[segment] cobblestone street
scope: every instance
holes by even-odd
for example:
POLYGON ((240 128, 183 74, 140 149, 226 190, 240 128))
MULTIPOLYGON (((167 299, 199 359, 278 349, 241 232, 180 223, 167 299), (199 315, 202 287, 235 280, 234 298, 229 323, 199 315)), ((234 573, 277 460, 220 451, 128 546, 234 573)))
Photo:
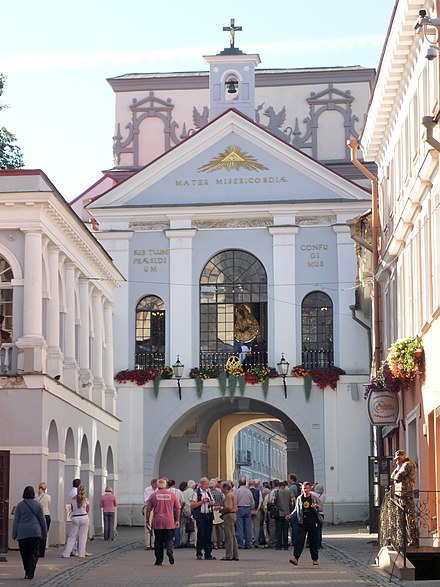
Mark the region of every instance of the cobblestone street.
MULTIPOLYGON (((218 560, 212 561, 196 561, 194 549, 177 549, 175 553, 175 566, 169 565, 166 557, 162 567, 154 567, 154 553, 143 549, 143 534, 141 528, 121 528, 116 542, 108 543, 99 538, 88 543, 88 551, 94 556, 82 562, 76 558, 61 559, 61 548, 50 548, 44 559, 40 559, 33 585, 40 587, 55 587, 89 585, 99 587, 151 586, 160 584, 164 587, 217 587, 302 585, 311 586, 327 586, 398 585, 399 581, 393 580, 374 566, 376 550, 374 538, 355 527, 329 527, 324 534, 325 547, 320 553, 320 563, 318 567, 313 567, 307 550, 303 553, 298 568, 288 563, 292 551, 276 551, 272 549, 261 549, 241 550, 239 562, 226 562, 219 560, 223 554, 221 550, 213 552, 218 560)), ((0 586, 25 584, 19 553, 11 550, 7 555, 7 562, 0 563, 0 586)), ((424 587, 439 586, 440 581, 423 582, 424 587)), ((412 582, 406 582, 405 586, 417 585, 412 582)))

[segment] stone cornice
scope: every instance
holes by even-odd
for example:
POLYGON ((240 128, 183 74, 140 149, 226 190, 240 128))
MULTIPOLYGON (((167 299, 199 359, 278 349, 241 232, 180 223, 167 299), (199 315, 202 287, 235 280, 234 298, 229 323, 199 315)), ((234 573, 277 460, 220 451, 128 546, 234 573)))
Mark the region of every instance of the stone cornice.
POLYGON ((422 37, 414 29, 414 23, 417 18, 421 3, 416 0, 401 0, 398 4, 384 49, 380 69, 377 76, 372 97, 361 136, 361 142, 366 161, 377 161, 381 148, 387 137, 391 134, 399 109, 401 98, 405 91, 419 51, 422 43, 422 37))

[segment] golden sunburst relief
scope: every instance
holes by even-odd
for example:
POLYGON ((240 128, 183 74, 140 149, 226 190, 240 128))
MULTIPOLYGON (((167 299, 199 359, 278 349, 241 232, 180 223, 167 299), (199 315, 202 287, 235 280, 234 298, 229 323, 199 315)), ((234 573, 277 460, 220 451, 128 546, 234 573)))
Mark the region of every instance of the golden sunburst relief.
POLYGON ((209 173, 223 169, 230 171, 231 169, 238 170, 243 168, 250 171, 268 170, 268 168, 257 161, 255 157, 246 153, 239 146, 228 146, 224 151, 220 153, 215 157, 211 159, 209 163, 198 168, 198 172, 209 172, 209 173))

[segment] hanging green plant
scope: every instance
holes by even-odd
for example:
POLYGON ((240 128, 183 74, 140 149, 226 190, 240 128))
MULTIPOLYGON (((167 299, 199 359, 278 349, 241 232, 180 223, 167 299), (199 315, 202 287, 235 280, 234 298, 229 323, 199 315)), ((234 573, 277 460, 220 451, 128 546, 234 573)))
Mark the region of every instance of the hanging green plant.
POLYGON ((263 395, 265 399, 267 398, 269 387, 269 378, 265 378, 262 382, 262 385, 263 395))
POLYGON ((160 374, 157 374, 153 380, 153 390, 155 398, 157 398, 159 393, 159 391, 160 383, 163 378, 160 374))
POLYGON ((309 374, 305 374, 303 378, 303 381, 305 396, 306 401, 309 401, 311 393, 312 385, 312 378, 309 374))
POLYGON ((218 378, 219 386, 221 394, 224 397, 226 393, 227 381, 227 376, 225 372, 224 371, 220 373, 219 372, 218 378))
POLYGON ((242 395, 243 397, 245 390, 246 384, 246 380, 244 376, 240 376, 236 379, 238 379, 238 385, 241 397, 242 395))
POLYGON ((196 393, 198 398, 201 398, 203 393, 203 379, 200 377, 196 377, 195 379, 196 393))
POLYGON ((234 375, 230 374, 227 379, 228 385, 229 394, 231 401, 232 402, 234 398, 237 384, 237 377, 234 375))

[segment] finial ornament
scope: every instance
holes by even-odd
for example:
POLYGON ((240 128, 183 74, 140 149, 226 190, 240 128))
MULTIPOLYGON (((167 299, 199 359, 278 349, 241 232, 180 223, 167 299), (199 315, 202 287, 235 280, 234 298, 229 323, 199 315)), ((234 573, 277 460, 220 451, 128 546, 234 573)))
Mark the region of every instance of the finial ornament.
POLYGON ((230 48, 233 49, 235 48, 235 32, 238 31, 242 31, 242 27, 240 26, 235 27, 235 19, 231 19, 230 21, 230 25, 225 27, 223 27, 223 31, 229 31, 230 35, 230 48))

